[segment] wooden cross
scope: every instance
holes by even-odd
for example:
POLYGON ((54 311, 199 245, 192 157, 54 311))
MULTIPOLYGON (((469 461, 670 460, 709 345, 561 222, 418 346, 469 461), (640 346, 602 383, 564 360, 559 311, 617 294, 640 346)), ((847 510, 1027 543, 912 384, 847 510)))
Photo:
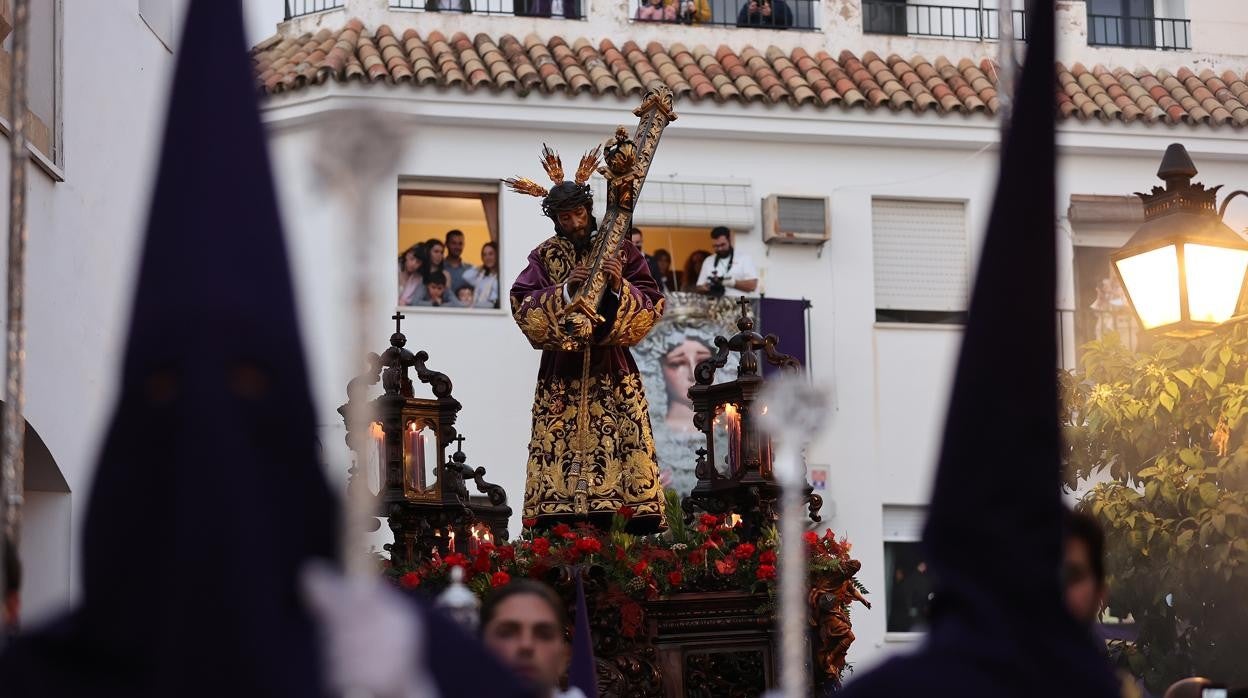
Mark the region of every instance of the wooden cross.
POLYGON ((400 312, 395 312, 397 313, 390 318, 396 321, 396 334, 401 333, 401 321, 406 317, 400 312))
POLYGON ((459 434, 454 440, 457 444, 457 453, 462 453, 462 445, 466 438, 463 434, 459 434))

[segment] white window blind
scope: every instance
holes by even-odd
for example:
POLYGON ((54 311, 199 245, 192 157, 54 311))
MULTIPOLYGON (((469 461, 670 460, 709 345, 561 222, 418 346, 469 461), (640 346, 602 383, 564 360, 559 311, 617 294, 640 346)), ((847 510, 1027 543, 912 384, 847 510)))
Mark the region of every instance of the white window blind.
POLYGON ((883 541, 916 542, 921 540, 923 527, 926 521, 927 511, 926 506, 884 505, 883 510, 883 541))
POLYGON ((965 203, 952 202, 874 198, 872 204, 875 305, 876 309, 926 311, 966 311, 968 302, 970 273, 965 203))
MULTIPOLYGON (((725 226, 740 232, 752 230, 756 224, 757 213, 750 182, 682 181, 650 177, 645 183, 634 214, 634 225, 643 226, 703 227, 725 226)), ((594 193, 595 213, 600 216, 606 205, 606 184, 602 177, 596 175, 589 181, 594 193)))

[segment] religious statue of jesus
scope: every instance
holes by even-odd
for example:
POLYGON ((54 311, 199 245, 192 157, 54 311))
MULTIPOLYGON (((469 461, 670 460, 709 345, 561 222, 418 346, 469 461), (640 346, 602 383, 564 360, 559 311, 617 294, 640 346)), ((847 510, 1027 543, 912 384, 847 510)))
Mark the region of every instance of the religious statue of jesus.
POLYGON ((514 190, 543 197, 542 212, 554 222, 555 235, 536 246, 510 292, 514 319, 533 346, 542 352, 533 410, 523 515, 543 526, 587 520, 604 529, 623 506, 632 509, 629 530, 640 533, 665 529, 664 496, 642 380, 628 348, 643 339, 661 315, 665 300, 640 251, 628 240, 621 241, 595 265, 595 255, 606 248, 592 211, 593 197, 587 182, 599 157, 596 149, 584 157, 573 181, 564 181, 559 157, 546 148, 542 160, 554 185, 548 192, 530 180, 508 180, 514 190), (596 272, 605 279, 589 339, 567 319, 596 272))

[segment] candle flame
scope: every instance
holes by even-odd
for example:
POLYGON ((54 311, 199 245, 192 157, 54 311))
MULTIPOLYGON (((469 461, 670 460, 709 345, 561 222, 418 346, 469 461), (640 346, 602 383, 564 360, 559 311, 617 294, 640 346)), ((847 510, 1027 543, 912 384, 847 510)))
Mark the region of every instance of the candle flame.
POLYGON ((375 421, 370 424, 370 435, 372 438, 380 440, 384 437, 384 432, 382 424, 378 421, 375 421))

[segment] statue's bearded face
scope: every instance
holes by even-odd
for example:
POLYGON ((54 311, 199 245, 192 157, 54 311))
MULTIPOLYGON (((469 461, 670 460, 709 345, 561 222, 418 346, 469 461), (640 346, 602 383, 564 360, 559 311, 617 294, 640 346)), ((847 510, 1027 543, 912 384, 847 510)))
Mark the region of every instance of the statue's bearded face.
POLYGON ((555 214, 555 219, 559 232, 575 242, 583 240, 590 234, 589 228, 590 214, 588 207, 581 206, 573 209, 559 211, 555 214))

